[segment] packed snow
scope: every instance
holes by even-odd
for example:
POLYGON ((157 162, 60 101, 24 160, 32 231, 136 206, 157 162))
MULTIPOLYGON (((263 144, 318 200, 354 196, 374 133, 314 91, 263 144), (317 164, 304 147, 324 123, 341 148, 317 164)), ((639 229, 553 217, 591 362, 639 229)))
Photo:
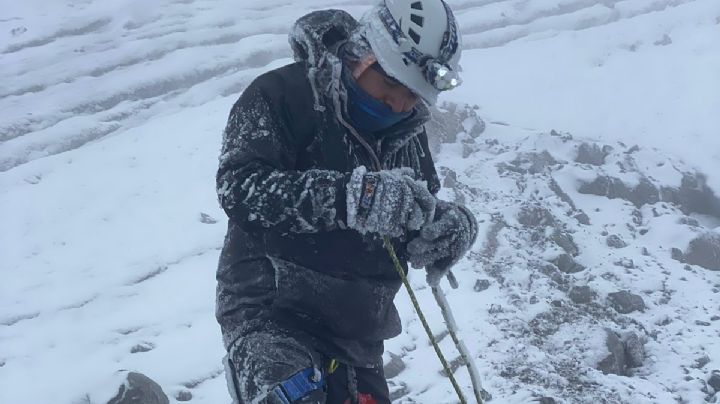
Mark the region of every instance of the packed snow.
MULTIPOLYGON (((476 360, 485 387, 498 403, 526 403, 544 396, 566 403, 698 403, 719 398, 706 383, 713 369, 720 369, 720 268, 704 268, 694 257, 700 238, 720 233, 720 39, 720 3, 716 0, 451 0, 464 35, 463 86, 442 96, 443 101, 479 106, 474 111, 486 124, 483 132, 468 114, 445 112, 447 120, 462 119, 432 146, 445 187, 440 197, 465 202, 480 220, 480 234, 470 254, 453 269, 461 287, 444 287, 466 344, 476 360), (628 360, 618 374, 597 370, 612 351, 615 339, 628 360), (644 351, 641 364, 632 364, 636 348, 644 351)), ((287 35, 294 20, 311 10, 340 7, 359 17, 371 1, 306 0, 300 3, 283 0, 65 1, 3 2, 0 29, 0 218, 0 403, 106 403, 122 383, 116 372, 125 369, 141 372, 159 383, 172 402, 229 403, 221 361, 224 351, 214 315, 215 271, 227 221, 217 202, 214 178, 223 130, 232 103, 256 75, 291 62, 287 35)), ((405 332, 386 344, 386 362, 396 370, 389 381, 397 403, 449 403, 457 402, 404 291, 397 297, 405 332)), ((414 271, 410 278, 436 334, 441 334, 443 321, 421 271, 414 271)), ((471 397, 470 378, 462 367, 455 372, 466 394, 471 397)), ((452 362, 458 357, 447 337, 440 344, 452 362)))

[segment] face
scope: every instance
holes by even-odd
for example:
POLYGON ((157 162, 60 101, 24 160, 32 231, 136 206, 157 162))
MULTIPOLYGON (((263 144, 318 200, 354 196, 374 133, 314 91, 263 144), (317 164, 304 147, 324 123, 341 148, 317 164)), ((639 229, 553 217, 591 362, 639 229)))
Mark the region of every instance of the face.
POLYGON ((399 82, 377 70, 369 66, 363 66, 362 72, 355 69, 355 78, 359 87, 376 99, 383 102, 390 107, 396 113, 407 112, 413 109, 420 98, 405 86, 399 82))

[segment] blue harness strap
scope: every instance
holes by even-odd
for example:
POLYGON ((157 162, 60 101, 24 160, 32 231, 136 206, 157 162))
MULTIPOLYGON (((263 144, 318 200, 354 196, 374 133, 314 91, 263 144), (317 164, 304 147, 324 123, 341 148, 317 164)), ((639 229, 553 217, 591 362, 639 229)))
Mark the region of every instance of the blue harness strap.
POLYGON ((314 368, 310 367, 299 372, 282 382, 272 390, 272 394, 280 400, 284 404, 291 404, 304 397, 311 392, 322 388, 324 381, 323 374, 314 368))

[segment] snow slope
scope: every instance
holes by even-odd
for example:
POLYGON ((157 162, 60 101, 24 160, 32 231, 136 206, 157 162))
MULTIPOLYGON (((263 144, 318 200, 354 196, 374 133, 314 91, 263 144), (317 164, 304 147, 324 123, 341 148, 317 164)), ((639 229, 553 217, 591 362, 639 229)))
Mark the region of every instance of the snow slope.
MULTIPOLYGON (((713 216, 692 214, 700 227, 677 224, 686 215, 673 205, 631 207, 623 201, 578 193, 579 183, 609 173, 632 183, 649 174, 661 185, 678 187, 684 172, 699 171, 707 176, 710 188, 720 194, 720 117, 720 3, 716 0, 505 0, 452 0, 465 35, 464 86, 444 98, 477 105, 489 128, 479 138, 442 145, 437 163, 456 172, 459 184, 444 197, 463 197, 485 221, 485 230, 471 256, 456 268, 462 288, 448 292, 467 343, 496 402, 527 402, 534 396, 545 395, 569 402, 589 402, 603 396, 610 402, 702 402, 701 380, 720 365, 718 322, 708 318, 720 311, 718 272, 685 266, 670 258, 670 247, 684 248, 699 231, 717 231, 720 224, 713 216), (539 231, 516 225, 518 213, 529 200, 551 211, 578 246, 577 260, 587 268, 565 286, 591 286, 598 294, 596 315, 567 302, 564 292, 529 264, 552 260, 558 247, 537 242, 539 231), (591 365, 605 353, 597 329, 605 327, 647 336, 648 361, 630 377, 600 374, 591 365), (549 165, 541 176, 498 170, 523 152, 544 151, 569 164, 549 165), (618 317, 603 304, 608 294, 621 289, 642 292, 648 310, 618 317), (574 162, 579 137, 614 146, 606 165, 587 167, 574 162), (620 252, 606 248, 602 231, 618 232, 629 245, 620 252), (615 172, 631 145, 641 146, 629 175, 615 172), (549 174, 577 206, 571 208, 548 187, 549 174), (545 328, 531 325, 545 311, 555 332, 539 338, 545 328), (574 208, 587 213, 591 224, 582 226, 565 216, 574 208), (490 280, 490 289, 477 293, 472 288, 479 278, 490 280), (549 135, 550 129, 572 132, 575 140, 549 135), (613 264, 631 258, 638 271, 613 264), (694 369, 693 362, 706 354, 710 363, 694 369), (630 230, 634 210, 644 219, 630 230), (491 255, 486 246, 498 244, 491 255)), ((225 216, 216 204, 213 179, 222 128, 231 105, 253 76, 290 61, 286 34, 294 19, 315 8, 343 7, 358 17, 370 2, 325 0, 292 1, 68 1, 52 3, 35 0, 3 4, 0 22, 0 196, 0 382, 0 403, 103 402, 116 391, 113 374, 120 369, 140 370, 160 383, 174 403, 179 392, 192 392, 192 403, 228 402, 220 361, 223 351, 214 317, 214 271, 225 228, 225 216)), ((451 392, 404 294, 399 297, 406 333, 388 343, 388 351, 401 356, 407 368, 391 381, 402 402, 452 402, 451 392)), ((412 279, 437 331, 443 326, 419 274, 412 279)), ((468 388, 467 375, 459 370, 460 381, 468 388)))

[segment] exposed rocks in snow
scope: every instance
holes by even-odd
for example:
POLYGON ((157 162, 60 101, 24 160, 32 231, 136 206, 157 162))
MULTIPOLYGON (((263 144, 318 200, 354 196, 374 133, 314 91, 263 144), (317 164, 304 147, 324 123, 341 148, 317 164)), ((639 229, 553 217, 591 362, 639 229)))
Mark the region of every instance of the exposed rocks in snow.
POLYGON ((607 298, 610 305, 613 308, 619 313, 624 314, 628 314, 637 311, 643 311, 646 307, 644 301, 641 296, 625 291, 621 291, 619 292, 609 293, 607 298))
MULTIPOLYGON (((571 207, 573 211, 577 211, 577 206, 570 196, 565 192, 555 180, 554 178, 550 177, 549 180, 549 184, 550 190, 552 190, 562 201, 566 203, 571 207)), ((585 215, 582 212, 577 215, 585 215)), ((589 217, 588 220, 589 223, 589 217)))
POLYGON ((562 254, 552 261, 559 270, 564 273, 569 274, 580 272, 586 269, 584 266, 578 263, 568 254, 562 254))
POLYGON ((140 373, 134 372, 128 372, 126 381, 120 386, 117 395, 110 400, 107 404, 169 404, 169 400, 159 385, 154 381, 148 377, 140 373))
POLYGON ((586 213, 582 212, 577 214, 573 217, 581 224, 586 225, 591 225, 589 216, 586 213))
POLYGON ((191 401, 193 397, 192 392, 188 390, 181 390, 175 395, 175 399, 180 402, 184 402, 191 401))
POLYGON ((216 224, 217 222, 217 220, 211 216, 205 213, 200 212, 200 222, 204 223, 205 224, 216 224))
POLYGON ((556 404, 556 400, 554 398, 550 397, 541 397, 533 401, 539 404, 556 404))
POLYGON ((693 368, 700 369, 704 367, 706 365, 711 361, 709 357, 710 356, 704 355, 695 360, 695 362, 692 366, 693 368))
POLYGON ((716 393, 720 392, 720 370, 713 370, 707 382, 708 385, 714 389, 716 393))
POLYGON ((629 368, 641 367, 645 358, 645 348, 644 346, 645 342, 634 332, 630 332, 622 335, 622 340, 626 356, 626 363, 629 368))
POLYGON ((464 133, 472 138, 476 138, 484 132, 486 126, 484 121, 477 114, 477 106, 460 105, 450 102, 444 102, 439 105, 430 109, 432 119, 426 124, 426 129, 428 133, 429 144, 433 155, 437 154, 440 148, 440 143, 454 143, 457 139, 459 134, 464 133))
POLYGON ((444 172, 443 184, 442 185, 444 188, 455 189, 457 182, 457 174, 454 170, 448 169, 444 172))
POLYGON ((533 205, 528 206, 523 206, 518 214, 517 219, 520 224, 530 227, 547 226, 551 226, 555 224, 555 219, 551 212, 548 210, 539 206, 533 205))
POLYGON ((568 232, 557 230, 553 233, 552 240, 568 254, 572 256, 577 256, 579 253, 579 249, 577 245, 574 241, 572 236, 568 232))
POLYGON ((684 254, 682 250, 678 248, 674 247, 672 248, 671 249, 671 258, 675 260, 680 262, 684 262, 685 260, 684 254))
POLYGON ((490 281, 486 279, 478 279, 475 284, 473 288, 475 292, 481 292, 488 289, 490 286, 490 281))
POLYGON ((592 302, 597 296, 596 292, 592 290, 589 286, 576 286, 571 288, 568 294, 569 298, 576 304, 586 304, 592 302))
POLYGON ((668 34, 664 34, 662 38, 654 42, 654 45, 659 46, 664 46, 672 44, 672 39, 668 34))
POLYGON ((589 194, 607 197, 611 199, 622 199, 633 203, 636 207, 640 207, 646 204, 652 204, 660 201, 660 194, 658 189, 646 178, 642 178, 637 186, 631 189, 620 179, 607 176, 599 176, 591 182, 583 184, 578 191, 583 194, 589 194))
POLYGON ((633 269, 635 268, 635 264, 633 260, 628 258, 623 258, 614 262, 615 265, 623 267, 627 269, 633 269))
POLYGON ((595 143, 591 144, 583 142, 578 149, 577 157, 575 159, 576 162, 583 164, 588 164, 597 166, 601 166, 605 164, 605 160, 606 156, 610 153, 611 149, 607 146, 602 148, 595 143))
MULTIPOLYGON (((599 150, 603 163, 586 155, 575 161, 582 143, 556 132, 550 135, 517 136, 517 144, 501 136, 476 145, 472 169, 465 164, 453 166, 456 176, 446 176, 446 187, 462 188, 466 179, 482 192, 466 193, 469 206, 479 206, 481 212, 491 212, 492 224, 485 227, 485 240, 469 259, 481 261, 487 279, 473 274, 467 280, 474 283, 474 290, 486 290, 491 284, 502 299, 490 301, 488 320, 506 338, 490 341, 502 354, 496 354, 498 373, 520 386, 537 386, 558 399, 570 402, 635 402, 630 397, 652 402, 656 398, 646 394, 648 384, 663 379, 665 398, 691 383, 669 380, 672 374, 658 372, 654 366, 644 367, 646 339, 651 337, 655 344, 677 344, 671 337, 678 313, 671 311, 693 299, 675 282, 692 281, 701 288, 705 283, 697 282, 702 271, 681 272, 683 265, 670 259, 668 251, 678 241, 672 236, 686 231, 700 234, 717 223, 711 218, 694 215, 674 202, 664 200, 666 181, 680 180, 688 167, 681 162, 671 160, 649 149, 626 148, 599 150), (642 367, 643 379, 604 377, 587 368, 602 368, 604 372, 632 377, 634 367, 642 367), (630 203, 607 203, 603 198, 622 198, 630 203), (635 316, 637 311, 649 311, 655 316, 635 316), (617 291, 601 299, 608 289, 617 291), (598 246, 598 233, 603 237, 598 246)), ((597 153, 599 148, 589 142, 582 153, 597 153)), ((711 316, 693 317, 688 323, 711 316)), ((680 367, 677 355, 675 360, 671 366, 680 367)), ((720 295, 720 284, 713 287, 720 295)), ((681 250, 675 256, 685 258, 681 250)))
POLYGON ((619 236, 614 234, 607 236, 606 241, 607 246, 611 247, 612 248, 623 248, 627 247, 627 245, 623 239, 619 236))
POLYGON ((683 262, 703 267, 703 268, 715 271, 720 271, 720 234, 716 233, 705 233, 691 241, 687 250, 683 255, 684 259, 683 262))
POLYGON ((389 379, 393 378, 400 374, 407 367, 401 356, 390 352, 387 353, 391 356, 391 360, 384 366, 384 373, 386 378, 389 379))
POLYGON ((515 160, 511 161, 509 165, 503 165, 504 168, 523 174, 535 174, 542 173, 550 167, 559 163, 548 151, 545 150, 541 152, 531 152, 519 154, 515 160))
POLYGON ((154 344, 146 342, 142 342, 142 343, 136 345, 132 347, 130 353, 136 353, 147 352, 155 348, 154 344))
POLYGON ((720 198, 708 187, 706 178, 703 174, 697 173, 684 173, 679 188, 666 187, 662 187, 662 200, 677 205, 685 214, 694 213, 704 214, 720 218, 720 198))
POLYGON ((597 364, 597 369, 606 374, 624 375, 626 370, 626 363, 624 346, 621 340, 613 331, 606 329, 606 345, 609 352, 609 355, 597 364))
POLYGON ((628 369, 642 366, 645 356, 644 342, 636 333, 632 332, 626 333, 621 336, 609 329, 606 329, 606 346, 610 354, 598 363, 597 368, 606 374, 628 375, 628 369))

